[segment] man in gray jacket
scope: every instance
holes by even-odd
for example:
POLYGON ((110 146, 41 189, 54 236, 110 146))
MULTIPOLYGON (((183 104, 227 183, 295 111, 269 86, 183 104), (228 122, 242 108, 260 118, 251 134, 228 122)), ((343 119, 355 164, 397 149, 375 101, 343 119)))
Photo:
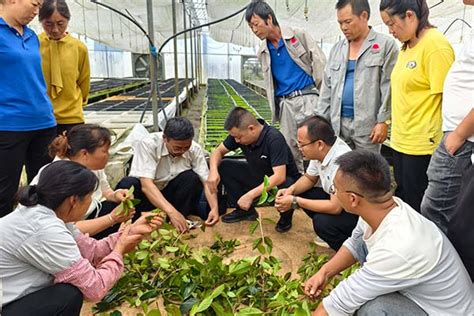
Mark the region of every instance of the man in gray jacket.
POLYGON ((388 125, 391 114, 390 76, 398 55, 398 47, 393 39, 385 35, 377 33, 369 26, 370 8, 368 0, 339 0, 336 5, 338 23, 346 38, 335 44, 331 50, 325 70, 319 101, 316 112, 331 121, 334 130, 352 149, 364 149, 376 152, 380 151, 381 145, 387 137, 388 125))
POLYGON ((272 121, 280 121, 280 130, 291 150, 300 173, 304 171, 302 155, 298 149, 296 137, 297 125, 306 118, 314 115, 318 99, 319 91, 326 59, 323 53, 312 38, 303 29, 280 27, 272 8, 263 1, 253 1, 247 8, 245 18, 253 32, 263 41, 258 52, 258 57, 262 65, 268 99, 272 112, 272 121))

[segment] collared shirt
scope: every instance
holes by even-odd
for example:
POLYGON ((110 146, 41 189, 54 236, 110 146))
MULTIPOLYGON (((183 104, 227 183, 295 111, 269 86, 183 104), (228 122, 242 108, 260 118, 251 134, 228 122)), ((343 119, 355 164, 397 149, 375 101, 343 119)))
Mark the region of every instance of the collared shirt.
POLYGON ((19 298, 53 284, 54 274, 63 271, 81 259, 81 254, 76 243, 75 239, 80 233, 74 225, 65 223, 57 217, 53 210, 41 205, 36 205, 31 207, 19 206, 15 211, 0 219, 0 279, 3 283, 3 288, 0 297, 2 304, 6 304, 19 298))
POLYGON ((175 157, 170 154, 163 140, 163 133, 153 133, 148 137, 138 142, 133 146, 134 152, 134 157, 132 163, 130 174, 133 177, 153 179, 156 186, 161 190, 165 188, 167 184, 181 173, 188 170, 193 170, 200 178, 203 183, 208 179, 209 170, 201 146, 193 141, 190 149, 181 156, 175 157))
POLYGON ((336 163, 336 159, 340 156, 352 150, 342 139, 338 138, 337 137, 336 141, 330 149, 325 157, 322 162, 315 160, 311 160, 306 171, 309 176, 319 177, 322 187, 325 192, 329 194, 330 188, 333 183, 333 181, 339 167, 336 163))
POLYGON ((264 175, 270 176, 273 175, 273 167, 286 165, 286 176, 296 179, 300 176, 292 154, 282 134, 275 128, 266 124, 263 120, 259 119, 259 122, 264 125, 262 131, 256 143, 249 145, 243 145, 236 142, 234 137, 228 135, 222 144, 229 150, 235 150, 241 148, 252 172, 254 174, 263 179, 264 175))
POLYGON ((37 36, 32 30, 25 26, 23 28, 23 36, 15 29, 11 27, 0 17, 0 131, 28 131, 44 129, 54 127, 56 124, 51 103, 46 92, 46 87, 41 67, 41 58, 39 50, 39 42, 37 36))
MULTIPOLYGON (((277 49, 271 42, 267 41, 267 43, 271 58, 271 63, 270 63, 273 76, 276 84, 275 95, 278 97, 287 95, 297 90, 301 90, 310 85, 314 85, 314 79, 310 76, 299 66, 295 62, 290 56, 284 42, 283 38, 280 38, 277 49)), ((299 45, 303 45, 300 42, 299 45)))
MULTIPOLYGON (((99 184, 95 190, 92 195, 92 200, 90 205, 86 213, 84 214, 83 219, 87 219, 91 213, 96 212, 95 217, 97 217, 101 207, 101 202, 104 198, 103 193, 111 189, 104 169, 101 170, 90 170, 95 174, 98 179, 99 184)), ((30 185, 34 185, 38 184, 39 179, 42 172, 49 164, 46 164, 41 168, 31 182, 30 185)), ((62 159, 56 156, 53 161, 70 160, 67 158, 62 159)))

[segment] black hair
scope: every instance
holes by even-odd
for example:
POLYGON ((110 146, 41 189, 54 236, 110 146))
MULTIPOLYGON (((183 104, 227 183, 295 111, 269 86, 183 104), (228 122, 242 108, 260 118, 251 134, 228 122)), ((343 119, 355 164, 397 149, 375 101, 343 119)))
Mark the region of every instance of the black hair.
POLYGON ((173 117, 167 121, 166 125, 163 132, 164 136, 168 139, 179 140, 186 140, 193 139, 194 135, 194 129, 191 122, 187 118, 181 117, 173 117))
POLYGON ((49 146, 49 153, 51 157, 58 156, 62 158, 68 157, 66 158, 74 157, 80 151, 84 149, 89 153, 93 153, 96 149, 105 145, 111 145, 111 134, 108 129, 95 124, 81 124, 73 127, 67 134, 57 136, 49 146))
POLYGON ((44 0, 43 4, 40 9, 38 15, 39 21, 41 21, 48 18, 57 10, 59 14, 65 18, 69 21, 71 17, 70 11, 67 4, 65 0, 44 0))
POLYGON ((32 206, 40 204, 53 210, 55 210, 62 204, 64 200, 72 196, 76 196, 80 199, 91 193, 97 188, 98 182, 97 176, 87 168, 80 164, 72 161, 56 161, 45 167, 42 171, 37 185, 32 185, 21 188, 17 194, 17 201, 25 206, 32 206))
POLYGON ((339 10, 345 7, 350 4, 352 8, 352 13, 355 15, 360 16, 365 10, 368 14, 368 18, 370 18, 371 10, 370 11, 370 6, 368 0, 338 0, 338 1, 335 6, 337 10, 339 10))
MULTIPOLYGON (((416 32, 416 36, 418 37, 421 31, 426 28, 431 28, 435 27, 429 22, 429 8, 426 0, 381 0, 380 5, 380 11, 385 11, 391 16, 396 15, 403 19, 406 17, 406 12, 409 10, 414 12, 419 22, 416 32)), ((405 50, 407 47, 407 43, 403 43, 402 50, 405 50)))
POLYGON ((258 124, 257 120, 250 112, 245 109, 241 107, 234 107, 229 113, 225 121, 224 125, 224 129, 228 131, 232 129, 233 128, 239 128, 237 129, 245 128, 252 124, 258 124))
POLYGON ((391 182, 389 165, 385 158, 382 155, 365 150, 355 150, 344 154, 336 159, 336 164, 339 164, 339 169, 345 177, 349 177, 356 186, 360 194, 364 195, 367 200, 375 200, 379 197, 383 196, 391 190, 391 182))
POLYGON ((267 3, 261 0, 253 0, 247 7, 245 14, 245 19, 249 24, 251 20, 254 15, 258 16, 262 19, 267 23, 268 17, 270 16, 272 17, 273 25, 275 26, 279 26, 277 19, 273 10, 267 3))
POLYGON ((332 146, 335 142, 337 138, 333 129, 329 121, 322 117, 318 115, 314 115, 305 119, 305 120, 298 124, 298 129, 306 126, 308 129, 308 136, 311 142, 316 142, 314 141, 320 140, 324 141, 327 145, 332 146))

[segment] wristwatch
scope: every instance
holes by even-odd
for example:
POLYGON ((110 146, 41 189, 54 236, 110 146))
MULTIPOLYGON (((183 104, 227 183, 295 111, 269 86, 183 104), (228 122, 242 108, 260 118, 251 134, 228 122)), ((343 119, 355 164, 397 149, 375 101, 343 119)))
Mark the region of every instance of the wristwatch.
POLYGON ((291 207, 293 210, 297 209, 299 206, 297 200, 297 196, 293 195, 291 207))

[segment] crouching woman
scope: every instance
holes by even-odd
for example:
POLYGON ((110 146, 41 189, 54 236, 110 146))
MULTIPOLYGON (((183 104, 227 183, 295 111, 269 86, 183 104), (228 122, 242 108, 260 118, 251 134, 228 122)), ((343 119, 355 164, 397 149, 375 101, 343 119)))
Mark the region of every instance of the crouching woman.
POLYGON ((71 161, 57 161, 44 168, 37 185, 32 185, 21 189, 18 194, 18 199, 21 204, 15 211, 0 219, 0 279, 3 283, 0 289, 0 303, 4 306, 0 309, 2 316, 21 315, 79 315, 82 306, 83 298, 92 301, 98 301, 105 295, 121 276, 123 269, 123 255, 133 250, 138 243, 149 233, 161 225, 162 219, 155 215, 149 224, 145 217, 151 214, 145 214, 134 223, 126 226, 120 231, 100 240, 96 240, 80 232, 72 223, 81 219, 91 203, 92 195, 98 184, 98 178, 86 167, 71 161))

